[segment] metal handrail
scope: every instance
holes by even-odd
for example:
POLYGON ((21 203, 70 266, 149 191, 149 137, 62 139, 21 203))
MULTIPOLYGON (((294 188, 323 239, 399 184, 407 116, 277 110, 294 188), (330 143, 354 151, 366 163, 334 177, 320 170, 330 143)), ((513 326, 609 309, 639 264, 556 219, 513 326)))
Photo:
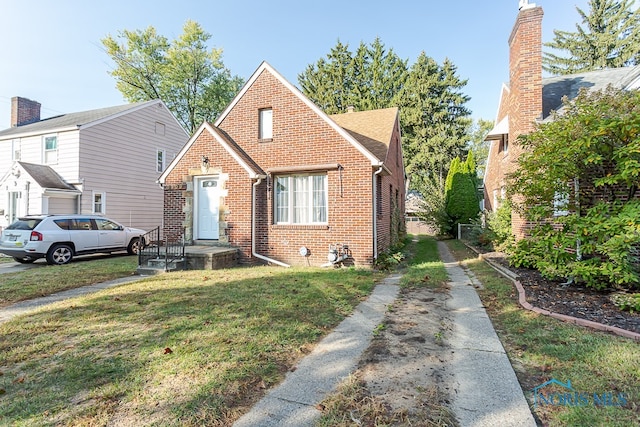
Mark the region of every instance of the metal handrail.
POLYGON ((185 247, 184 234, 180 235, 178 239, 171 240, 166 235, 162 241, 159 226, 140 237, 141 239, 141 244, 138 256, 138 265, 141 266, 147 265, 149 261, 155 259, 164 260, 164 268, 167 272, 169 264, 175 261, 180 260, 184 261, 185 257, 185 247))

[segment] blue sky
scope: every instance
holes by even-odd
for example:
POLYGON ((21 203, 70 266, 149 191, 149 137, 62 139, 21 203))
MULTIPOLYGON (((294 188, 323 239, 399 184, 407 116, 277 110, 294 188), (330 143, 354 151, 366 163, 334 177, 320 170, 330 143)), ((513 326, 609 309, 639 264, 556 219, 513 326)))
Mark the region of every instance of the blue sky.
MULTIPOLYGON (((42 103, 42 117, 116 105, 126 103, 115 87, 115 80, 108 73, 113 65, 102 48, 101 39, 125 29, 134 30, 153 26, 161 34, 171 39, 180 36, 185 20, 196 20, 211 36, 210 47, 223 48, 223 62, 232 73, 247 79, 265 59, 289 81, 297 86, 297 76, 309 65, 327 54, 338 40, 355 50, 361 41, 369 44, 377 37, 411 65, 422 51, 440 63, 447 57, 458 67, 458 77, 469 80, 464 92, 472 98, 468 105, 475 118, 494 119, 502 83, 508 80, 508 39, 518 11, 518 0, 399 0, 395 2, 372 0, 330 0, 309 2, 302 0, 208 0, 114 0, 98 2, 83 0, 0 0, 0 130, 10 126, 10 97, 22 96, 42 103)), ((576 6, 588 12, 588 0, 540 0, 535 3, 544 9, 543 42, 552 41, 554 29, 574 31, 580 18, 576 6)))

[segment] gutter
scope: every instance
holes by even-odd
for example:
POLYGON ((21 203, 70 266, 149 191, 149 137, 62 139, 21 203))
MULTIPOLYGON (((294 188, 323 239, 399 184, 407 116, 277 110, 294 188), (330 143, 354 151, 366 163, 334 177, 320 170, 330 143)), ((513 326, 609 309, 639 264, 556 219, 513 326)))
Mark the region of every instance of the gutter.
POLYGON ((381 164, 379 168, 372 176, 373 192, 372 190, 373 198, 372 208, 373 230, 373 257, 374 261, 378 259, 377 228, 377 177, 384 169, 384 164, 381 164))
POLYGON ((257 186, 267 177, 264 175, 256 175, 257 180, 252 185, 252 208, 251 231, 251 254, 255 257, 264 261, 278 265, 284 267, 290 267, 290 265, 259 254, 256 251, 256 200, 257 196, 256 194, 257 186))

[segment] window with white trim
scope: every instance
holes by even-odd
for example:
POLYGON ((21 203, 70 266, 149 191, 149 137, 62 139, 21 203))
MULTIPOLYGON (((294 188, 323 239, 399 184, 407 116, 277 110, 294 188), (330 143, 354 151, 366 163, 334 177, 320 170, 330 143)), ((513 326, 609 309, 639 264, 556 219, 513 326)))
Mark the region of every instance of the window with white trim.
POLYGON ((295 175, 277 176, 274 180, 274 223, 279 224, 326 224, 328 216, 328 190, 326 174, 311 174, 307 175, 295 175))
POLYGON ((97 214, 106 214, 106 193, 102 192, 97 192, 93 191, 93 202, 92 213, 97 214))
POLYGON ((58 160, 58 146, 57 135, 48 135, 43 137, 43 156, 45 164, 57 164, 58 160))
POLYGON ((259 110, 259 139, 273 139, 273 112, 271 108, 267 108, 259 110))
POLYGON ((21 160, 21 140, 19 139, 13 139, 12 142, 11 158, 13 161, 17 161, 21 160))
POLYGON ((166 154, 165 150, 161 149, 157 149, 156 158, 156 171, 160 173, 164 171, 165 169, 166 154))

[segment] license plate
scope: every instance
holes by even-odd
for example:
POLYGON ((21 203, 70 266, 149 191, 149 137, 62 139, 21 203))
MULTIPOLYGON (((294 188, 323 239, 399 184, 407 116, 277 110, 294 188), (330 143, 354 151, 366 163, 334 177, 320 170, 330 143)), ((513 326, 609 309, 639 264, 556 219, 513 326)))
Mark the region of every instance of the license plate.
POLYGON ((18 236, 16 235, 8 235, 9 239, 9 241, 16 241, 18 236))

